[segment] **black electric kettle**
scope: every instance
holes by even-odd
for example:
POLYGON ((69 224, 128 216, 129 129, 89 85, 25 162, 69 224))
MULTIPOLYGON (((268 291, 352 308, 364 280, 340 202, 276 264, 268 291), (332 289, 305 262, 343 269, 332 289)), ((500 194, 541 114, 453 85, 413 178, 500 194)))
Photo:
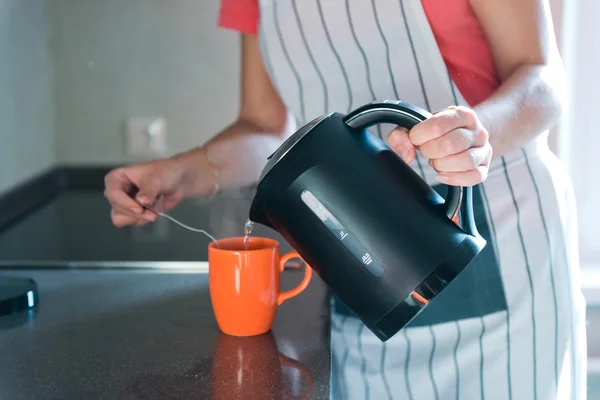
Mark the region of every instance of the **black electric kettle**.
POLYGON ((404 327, 468 266, 487 244, 475 227, 472 205, 472 188, 449 186, 445 201, 379 137, 367 128, 377 124, 392 124, 409 129, 432 115, 426 111, 404 102, 384 101, 366 105, 346 115, 332 113, 313 120, 291 136, 270 157, 262 173, 250 211, 249 220, 274 228, 286 239, 348 308, 382 341, 386 341, 404 327), (451 220, 460 215, 461 227, 451 220))

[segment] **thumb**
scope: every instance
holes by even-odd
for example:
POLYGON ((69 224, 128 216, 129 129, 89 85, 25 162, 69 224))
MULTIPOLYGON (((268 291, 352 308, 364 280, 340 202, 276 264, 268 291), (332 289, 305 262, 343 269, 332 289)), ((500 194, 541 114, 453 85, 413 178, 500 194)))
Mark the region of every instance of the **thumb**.
POLYGON ((160 180, 155 177, 149 177, 144 179, 140 180, 138 187, 139 189, 135 197, 137 201, 144 205, 149 206, 155 203, 161 191, 161 187, 160 180))
POLYGON ((411 163, 415 159, 416 155, 416 149, 414 145, 411 141, 409 137, 409 133, 407 129, 399 127, 397 127, 389 134, 387 139, 388 143, 393 150, 402 158, 405 163, 411 163))

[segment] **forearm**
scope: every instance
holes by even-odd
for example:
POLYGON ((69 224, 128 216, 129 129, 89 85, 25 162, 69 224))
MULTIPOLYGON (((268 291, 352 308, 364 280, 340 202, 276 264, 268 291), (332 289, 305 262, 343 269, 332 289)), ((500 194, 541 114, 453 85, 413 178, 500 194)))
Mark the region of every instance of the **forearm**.
POLYGON ((239 119, 201 147, 193 149, 185 153, 175 156, 184 166, 186 173, 184 190, 186 197, 203 196, 211 195, 215 189, 216 182, 223 189, 237 188, 252 184, 257 181, 269 155, 273 153, 294 130, 294 120, 290 114, 280 129, 267 129, 247 120, 239 119))
POLYGON ((565 96, 565 79, 562 65, 557 66, 541 65, 524 65, 511 74, 491 97, 473 108, 477 114, 484 127, 489 131, 494 159, 522 146, 557 123, 561 115, 565 96))

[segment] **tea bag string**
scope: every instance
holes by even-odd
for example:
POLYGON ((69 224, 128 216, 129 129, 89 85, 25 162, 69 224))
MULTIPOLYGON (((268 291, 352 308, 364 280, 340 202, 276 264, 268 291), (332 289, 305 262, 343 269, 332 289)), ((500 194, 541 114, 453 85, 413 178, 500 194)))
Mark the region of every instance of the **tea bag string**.
POLYGON ((165 213, 161 212, 159 212, 145 205, 142 205, 143 207, 156 214, 159 216, 166 218, 186 229, 190 231, 203 234, 210 238, 213 242, 217 242, 217 240, 209 233, 206 230, 192 227, 188 225, 187 225, 171 216, 165 213))

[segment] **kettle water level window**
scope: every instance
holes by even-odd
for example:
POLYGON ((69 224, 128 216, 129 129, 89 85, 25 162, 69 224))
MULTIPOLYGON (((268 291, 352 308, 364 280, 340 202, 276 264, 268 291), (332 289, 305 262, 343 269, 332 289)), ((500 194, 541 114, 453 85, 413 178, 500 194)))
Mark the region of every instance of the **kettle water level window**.
POLYGON ((369 273, 376 277, 381 277, 384 272, 384 268, 358 240, 355 236, 350 233, 348 229, 337 220, 329 210, 317 199, 312 192, 305 190, 300 195, 302 200, 309 208, 322 222, 325 226, 361 263, 369 273))

